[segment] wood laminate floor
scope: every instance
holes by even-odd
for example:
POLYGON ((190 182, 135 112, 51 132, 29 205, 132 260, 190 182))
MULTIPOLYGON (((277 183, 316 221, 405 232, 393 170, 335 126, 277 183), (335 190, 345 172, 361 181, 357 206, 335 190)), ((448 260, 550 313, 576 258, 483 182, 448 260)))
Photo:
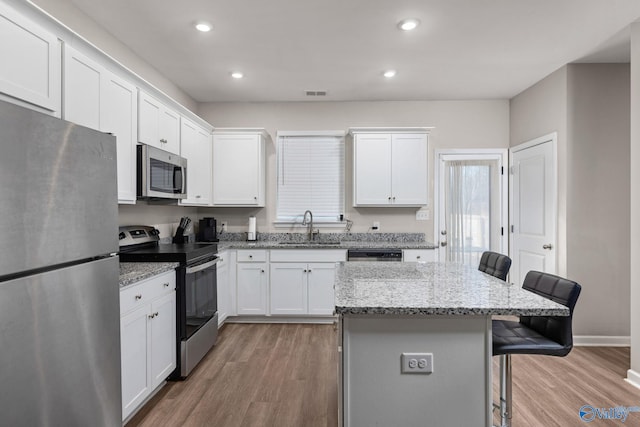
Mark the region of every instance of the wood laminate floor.
MULTIPOLYGON (((218 344, 203 360, 186 381, 169 383, 129 421, 127 427, 147 426, 284 427, 337 427, 337 368, 336 331, 332 325, 276 324, 228 324, 221 329, 218 344)), ((640 391, 623 380, 630 363, 628 348, 577 347, 565 358, 538 356, 513 356, 514 427, 582 426, 586 424, 578 415, 579 408, 587 404, 600 408, 623 406, 640 406, 640 391)), ((594 420, 588 426, 640 426, 640 413, 631 413, 625 424, 612 420, 594 420)), ((494 358, 494 389, 497 394, 497 358, 494 358)), ((425 426, 438 426, 437 420, 425 419, 425 426)), ((397 425, 388 427, 402 427, 400 419, 397 425)))

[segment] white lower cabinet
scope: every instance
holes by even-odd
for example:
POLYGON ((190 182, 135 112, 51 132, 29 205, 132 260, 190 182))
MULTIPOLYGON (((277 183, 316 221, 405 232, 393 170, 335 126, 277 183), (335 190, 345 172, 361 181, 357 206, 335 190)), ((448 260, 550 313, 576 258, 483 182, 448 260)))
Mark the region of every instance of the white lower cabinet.
POLYGON ((237 309, 237 315, 269 315, 267 297, 267 291, 269 283, 268 278, 268 264, 266 258, 266 250, 260 250, 252 251, 250 250, 238 250, 237 253, 237 309))
POLYGON ((335 262, 344 261, 346 257, 345 250, 304 250, 271 250, 270 279, 270 311, 272 315, 305 315, 331 316, 334 311, 334 292, 335 262))
POLYGON ((335 263, 271 263, 270 270, 270 311, 272 315, 332 315, 334 310, 334 287, 335 263))
POLYGON ((122 400, 123 420, 129 417, 166 378, 176 368, 176 313, 175 270, 167 272, 128 286, 120 291, 122 391, 122 400))
POLYGON ((219 326, 221 326, 229 315, 231 302, 230 297, 229 270, 229 252, 225 251, 218 253, 217 272, 217 294, 218 318, 219 326))
POLYGON ((403 262, 435 262, 436 260, 437 251, 434 249, 403 249, 403 262))

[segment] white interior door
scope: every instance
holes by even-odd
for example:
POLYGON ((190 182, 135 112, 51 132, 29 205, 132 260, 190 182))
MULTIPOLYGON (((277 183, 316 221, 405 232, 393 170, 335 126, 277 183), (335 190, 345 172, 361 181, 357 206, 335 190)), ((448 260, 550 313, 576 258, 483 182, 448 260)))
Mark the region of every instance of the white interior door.
POLYGON ((533 270, 551 273, 556 273, 556 225, 557 215, 556 196, 557 192, 556 140, 558 136, 554 133, 520 145, 511 149, 511 186, 512 190, 511 201, 511 250, 512 265, 510 275, 513 283, 522 284, 527 272, 533 270))
POLYGON ((505 171, 506 167, 507 150, 443 150, 437 152, 437 167, 438 217, 436 221, 435 239, 440 244, 438 259, 443 262, 457 262, 477 266, 482 254, 486 249, 507 254, 507 231, 506 227, 507 215, 506 207, 507 183, 505 171))

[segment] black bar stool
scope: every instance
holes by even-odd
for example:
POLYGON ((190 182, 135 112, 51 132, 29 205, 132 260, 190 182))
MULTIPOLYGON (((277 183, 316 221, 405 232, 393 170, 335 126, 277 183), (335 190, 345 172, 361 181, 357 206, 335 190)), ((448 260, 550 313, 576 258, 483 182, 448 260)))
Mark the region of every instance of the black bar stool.
POLYGON ((505 281, 512 262, 508 256, 498 253, 490 251, 485 251, 481 257, 478 269, 481 271, 505 281))
POLYGON ((493 350, 493 355, 500 355, 500 405, 493 405, 500 410, 501 427, 510 427, 512 415, 512 379, 511 354, 537 354, 563 357, 567 355, 573 347, 572 328, 572 319, 574 308, 581 290, 581 286, 575 282, 551 274, 535 271, 529 271, 526 276, 523 284, 523 288, 563 305, 569 308, 570 315, 565 317, 559 316, 521 316, 519 321, 497 320, 492 320, 493 350))

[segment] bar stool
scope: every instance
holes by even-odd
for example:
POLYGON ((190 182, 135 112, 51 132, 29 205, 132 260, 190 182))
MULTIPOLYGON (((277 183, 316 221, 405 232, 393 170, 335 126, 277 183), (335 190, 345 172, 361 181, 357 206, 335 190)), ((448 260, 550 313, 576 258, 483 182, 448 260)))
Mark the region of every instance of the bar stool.
POLYGON ((490 251, 484 251, 481 257, 478 269, 481 271, 505 281, 512 262, 508 256, 498 253, 490 251))
POLYGON ((572 319, 574 308, 581 290, 581 286, 575 282, 551 274, 535 271, 529 271, 526 276, 523 284, 523 288, 563 305, 570 309, 570 316, 521 316, 519 321, 501 320, 492 320, 493 350, 493 355, 500 355, 500 404, 493 407, 500 410, 501 427, 511 427, 512 409, 512 375, 511 354, 537 354, 563 357, 567 355, 573 347, 572 330, 572 319))

